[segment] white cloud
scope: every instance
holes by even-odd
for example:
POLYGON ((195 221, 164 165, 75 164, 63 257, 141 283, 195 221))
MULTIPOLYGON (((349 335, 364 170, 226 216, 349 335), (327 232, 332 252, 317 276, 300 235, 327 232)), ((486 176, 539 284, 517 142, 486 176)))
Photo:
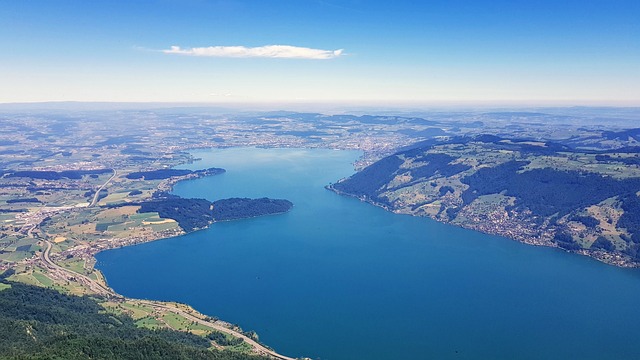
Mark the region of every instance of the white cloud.
POLYGON ((335 50, 325 50, 302 47, 283 45, 268 45, 259 47, 229 46, 213 46, 209 47, 183 48, 176 46, 172 46, 167 50, 160 50, 166 54, 175 54, 193 56, 216 57, 249 58, 249 57, 270 58, 307 59, 321 60, 332 59, 343 55, 343 49, 335 50))

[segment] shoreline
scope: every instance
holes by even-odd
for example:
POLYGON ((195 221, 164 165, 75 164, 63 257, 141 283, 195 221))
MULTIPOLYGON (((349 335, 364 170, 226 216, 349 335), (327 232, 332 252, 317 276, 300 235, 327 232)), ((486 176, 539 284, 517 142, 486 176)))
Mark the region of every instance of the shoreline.
MULTIPOLYGON (((228 222, 245 220, 271 216, 286 214, 290 212, 293 209, 294 205, 292 205, 291 208, 285 211, 273 213, 259 215, 243 217, 234 219, 220 220, 214 220, 210 225, 205 228, 195 230, 195 231, 207 229, 210 226, 216 223, 223 223, 228 222)), ((185 233, 187 234, 191 233, 190 231, 189 233, 185 233)))
POLYGON ((374 206, 378 207, 395 214, 403 214, 418 217, 426 218, 441 223, 483 233, 488 235, 499 236, 509 240, 514 241, 528 245, 555 248, 563 251, 588 257, 603 263, 621 268, 640 268, 640 263, 632 261, 629 257, 623 254, 606 252, 599 250, 590 250, 586 249, 574 250, 569 250, 558 247, 551 242, 542 243, 526 237, 519 238, 511 237, 506 234, 498 232, 488 232, 470 224, 466 226, 448 221, 444 221, 427 216, 421 216, 408 213, 398 212, 381 203, 376 202, 365 196, 359 196, 343 192, 333 187, 332 183, 324 188, 339 195, 354 198, 374 206))
MULTIPOLYGON (((72 270, 64 268, 58 265, 51 259, 49 255, 52 245, 48 240, 45 240, 47 247, 38 258, 37 261, 41 262, 49 271, 55 273, 59 277, 72 276, 76 280, 88 288, 95 294, 102 296, 107 301, 112 301, 118 303, 128 302, 142 304, 149 306, 154 309, 163 309, 178 315, 216 331, 220 331, 234 337, 239 338, 252 347, 253 352, 259 355, 266 356, 282 360, 295 360, 295 359, 278 353, 269 347, 250 337, 240 328, 237 326, 222 320, 214 320, 211 316, 201 313, 189 305, 168 301, 163 301, 148 299, 137 299, 124 296, 118 293, 109 286, 104 276, 102 276, 103 283, 92 279, 86 275, 78 273, 72 270)), ((160 240, 163 238, 159 238, 155 240, 160 240)), ((94 268, 94 271, 100 271, 94 268)))
POLYGON ((144 304, 156 309, 160 308, 184 317, 195 322, 210 328, 241 339, 253 349, 252 353, 282 360, 295 360, 301 358, 293 358, 278 353, 268 346, 249 337, 238 325, 219 319, 213 315, 207 315, 186 304, 170 301, 163 301, 151 299, 138 299, 125 296, 117 292, 109 286, 107 279, 101 271, 95 267, 97 260, 95 256, 99 252, 157 241, 165 240, 175 237, 189 234, 198 231, 207 229, 209 226, 188 232, 183 230, 157 233, 161 236, 150 238, 119 238, 101 242, 92 246, 80 245, 49 256, 52 245, 50 241, 44 240, 46 248, 41 254, 27 260, 26 263, 36 266, 40 263, 47 270, 60 280, 61 276, 68 280, 72 278, 92 293, 100 296, 107 301, 114 301, 119 303, 128 302, 144 304), (60 266, 55 263, 55 259, 66 256, 72 254, 84 260, 86 264, 90 264, 91 271, 98 273, 98 280, 92 279, 88 276, 60 266))
MULTIPOLYGON (((293 204, 287 211, 242 218, 218 221, 214 219, 206 226, 188 231, 180 228, 155 232, 145 236, 102 238, 92 242, 85 242, 50 255, 53 245, 52 241, 45 239, 39 240, 44 243, 43 250, 32 257, 16 263, 8 268, 20 265, 42 269, 48 274, 54 283, 65 282, 73 282, 79 285, 85 295, 95 294, 101 297, 107 302, 144 304, 154 309, 168 311, 214 330, 223 332, 233 337, 240 338, 252 348, 251 353, 276 359, 285 360, 308 359, 304 357, 300 358, 293 358, 278 353, 268 346, 250 337, 237 325, 200 312, 188 305, 174 302, 149 299, 138 299, 125 296, 117 292, 109 286, 107 279, 101 271, 95 267, 97 263, 96 255, 100 252, 174 238, 207 229, 217 222, 240 220, 270 215, 277 215, 289 212, 293 208, 293 204), (87 273, 83 274, 56 264, 56 260, 70 256, 84 261, 87 273), (88 274, 95 274, 96 279, 92 279, 88 274)), ((155 191, 161 191, 172 192, 175 184, 182 181, 193 180, 218 174, 193 173, 188 175, 162 180, 158 185, 155 191)), ((86 206, 65 208, 58 211, 73 211, 86 206)), ((126 202, 118 205, 128 206, 126 202)), ((114 174, 109 180, 109 183, 115 175, 115 169, 114 174)))

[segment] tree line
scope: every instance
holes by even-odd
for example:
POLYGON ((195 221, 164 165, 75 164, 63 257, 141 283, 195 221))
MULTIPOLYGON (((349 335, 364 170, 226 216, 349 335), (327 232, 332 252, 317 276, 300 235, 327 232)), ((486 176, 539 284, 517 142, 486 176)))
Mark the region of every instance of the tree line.
POLYGON ((106 313, 94 298, 66 295, 53 290, 24 284, 11 282, 11 287, 0 291, 0 353, 3 359, 134 359, 138 360, 153 359, 166 359, 241 360, 245 359, 262 360, 267 358, 233 352, 211 349, 211 344, 207 339, 189 333, 163 329, 153 330, 137 327, 130 316, 106 313))

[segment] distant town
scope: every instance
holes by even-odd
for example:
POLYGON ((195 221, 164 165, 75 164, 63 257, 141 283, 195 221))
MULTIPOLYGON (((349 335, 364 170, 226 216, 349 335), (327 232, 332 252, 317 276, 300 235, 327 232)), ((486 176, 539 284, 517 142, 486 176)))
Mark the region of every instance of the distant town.
MULTIPOLYGON (((149 328, 168 327, 199 333, 222 331, 225 339, 245 339, 236 341, 220 341, 216 346, 285 359, 238 328, 174 304, 127 299, 113 292, 94 266, 96 252, 183 234, 209 225, 212 221, 229 219, 213 211, 215 205, 201 199, 177 199, 168 194, 177 182, 222 173, 224 169, 170 170, 197 160, 190 150, 233 147, 316 148, 359 150, 362 156, 353 164, 358 173, 348 179, 337 179, 328 187, 342 194, 355 196, 395 212, 422 216, 535 245, 558 247, 590 256, 617 266, 637 266, 639 256, 636 208, 640 169, 640 129, 635 129, 637 109, 557 108, 514 111, 448 111, 371 115, 300 113, 283 111, 263 113, 227 113, 205 108, 176 108, 100 111, 18 111, 0 108, 0 269, 8 280, 46 287, 70 294, 99 294, 107 299, 104 306, 133 316, 138 325, 149 328), (603 196, 561 197, 564 203, 541 202, 524 195, 522 187, 508 180, 516 178, 531 189, 541 189, 539 176, 549 176, 554 186, 565 186, 573 174, 583 177, 599 189, 615 189, 603 196), (187 215, 196 211, 200 216, 196 223, 187 215), (492 179, 490 185, 477 179, 492 179), (195 321, 206 329, 192 327, 195 321), (558 207, 549 211, 548 204, 558 207)), ((234 199, 217 207, 249 216, 286 211, 293 205, 285 200, 234 199)), ((590 194, 591 188, 580 189, 580 193, 590 194)))

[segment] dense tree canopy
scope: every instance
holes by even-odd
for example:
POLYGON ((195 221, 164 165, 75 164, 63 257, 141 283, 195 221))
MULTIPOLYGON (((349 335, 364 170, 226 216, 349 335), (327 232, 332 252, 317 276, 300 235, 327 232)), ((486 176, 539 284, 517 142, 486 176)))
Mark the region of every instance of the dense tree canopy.
POLYGON ((187 232, 206 227, 213 221, 213 214, 212 203, 204 199, 188 199, 166 194, 164 197, 151 200, 140 203, 139 213, 152 212, 157 212, 161 218, 175 219, 180 226, 187 232))
POLYGON ((240 219, 282 213, 289 211, 293 205, 290 201, 282 199, 258 198, 260 199, 238 198, 231 198, 215 201, 213 204, 213 216, 215 220, 220 221, 240 219))
POLYGON ((514 206, 529 209, 536 215, 549 216, 557 213, 562 216, 581 208, 598 203, 613 196, 634 193, 640 190, 640 178, 620 180, 593 173, 584 173, 577 171, 562 171, 548 168, 520 171, 526 163, 517 161, 511 161, 494 167, 480 169, 473 174, 460 180, 470 186, 463 194, 463 202, 469 203, 479 196, 500 193, 517 198, 514 206))
POLYGON ((378 200, 377 195, 380 189, 395 177, 400 165, 403 164, 403 160, 394 155, 385 158, 371 165, 347 179, 332 185, 335 190, 357 196, 366 196, 378 200))
POLYGON ((240 219, 287 212, 293 205, 290 201, 282 199, 258 198, 260 199, 236 198, 223 199, 212 202, 204 199, 182 198, 168 193, 160 193, 151 200, 139 203, 140 207, 138 213, 157 212, 161 218, 174 219, 187 232, 206 227, 214 221, 222 221, 240 219))
POLYGON ((151 359, 186 359, 221 360, 266 359, 233 352, 210 350, 210 343, 207 339, 187 333, 170 330, 153 330, 138 328, 130 317, 105 313, 103 308, 93 298, 64 295, 56 291, 19 283, 11 283, 11 287, 0 292, 0 357, 7 359, 132 359, 140 360, 151 359))

